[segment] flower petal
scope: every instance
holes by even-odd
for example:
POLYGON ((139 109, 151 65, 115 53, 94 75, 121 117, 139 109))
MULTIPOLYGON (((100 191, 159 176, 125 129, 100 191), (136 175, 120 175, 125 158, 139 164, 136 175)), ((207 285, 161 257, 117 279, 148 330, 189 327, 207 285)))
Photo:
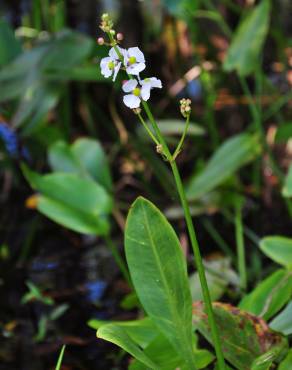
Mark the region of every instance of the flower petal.
POLYGON ((162 84, 161 80, 156 78, 157 77, 152 77, 150 78, 151 84, 151 86, 154 88, 162 88, 162 84))
POLYGON ((141 50, 137 47, 133 47, 128 49, 128 54, 131 58, 132 56, 136 58, 137 62, 145 63, 145 59, 144 55, 141 50))
POLYGON ((140 102, 141 102, 140 98, 132 94, 128 94, 123 97, 124 104, 128 107, 132 109, 137 108, 140 106, 140 102))
POLYGON ((143 63, 136 63, 132 65, 131 65, 126 68, 127 73, 134 75, 137 75, 146 68, 146 65, 143 63))
POLYGON ((122 88, 124 92, 131 92, 137 87, 138 83, 136 79, 131 79, 129 80, 123 84, 122 88))
POLYGON ((147 101, 150 97, 150 92, 151 88, 150 84, 145 84, 147 85, 143 85, 141 89, 141 96, 144 101, 147 101))

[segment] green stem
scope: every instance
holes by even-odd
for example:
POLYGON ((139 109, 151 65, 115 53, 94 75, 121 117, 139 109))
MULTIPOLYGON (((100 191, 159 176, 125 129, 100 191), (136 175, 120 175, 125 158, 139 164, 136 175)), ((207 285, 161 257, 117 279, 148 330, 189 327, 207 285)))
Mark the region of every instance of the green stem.
POLYGON ((131 288, 132 286, 132 282, 126 265, 117 247, 113 242, 109 236, 105 236, 104 239, 114 258, 124 278, 128 283, 131 288))
POLYGON ((153 134, 151 130, 149 128, 147 124, 140 113, 137 114, 139 118, 145 129, 151 138, 155 143, 157 145, 159 145, 159 142, 153 134))
POLYGON ((185 137, 187 133, 190 121, 190 114, 188 114, 186 120, 186 122, 184 130, 182 136, 178 145, 172 157, 174 161, 180 152, 185 139, 185 137))
POLYGON ((247 286, 247 276, 246 271, 245 254, 245 250, 243 232, 242 217, 242 213, 241 204, 237 204, 235 208, 235 226, 236 240, 237 252, 238 264, 238 268, 240 279, 240 285, 242 290, 245 291, 247 286))
POLYGON ((184 189, 177 165, 173 158, 156 122, 151 112, 147 103, 143 101, 142 104, 150 122, 163 149, 165 155, 169 161, 173 174, 183 209, 194 255, 195 263, 198 271, 205 305, 214 345, 215 350, 218 362, 219 370, 225 370, 225 363, 218 331, 212 306, 211 299, 204 268, 200 251, 196 236, 196 235, 192 220, 184 189))

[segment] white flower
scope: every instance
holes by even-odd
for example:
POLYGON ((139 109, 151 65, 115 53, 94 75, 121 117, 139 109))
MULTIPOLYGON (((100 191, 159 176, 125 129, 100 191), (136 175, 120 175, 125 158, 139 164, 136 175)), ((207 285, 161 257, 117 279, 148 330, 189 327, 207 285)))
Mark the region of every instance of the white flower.
POLYGON ((137 75, 146 68, 144 55, 138 47, 132 47, 127 50, 125 57, 125 64, 127 73, 131 75, 137 75))
POLYGON ((142 80, 140 83, 141 86, 139 86, 138 81, 135 79, 128 80, 122 87, 123 91, 127 93, 131 93, 124 96, 123 100, 126 106, 132 109, 140 107, 141 100, 146 101, 150 98, 150 93, 151 89, 156 87, 158 88, 162 88, 162 84, 161 81, 154 77, 151 78, 142 80))
MULTIPOLYGON (((102 75, 106 78, 107 78, 113 75, 113 81, 115 81, 117 75, 120 69, 122 63, 120 60, 119 56, 116 51, 114 47, 112 47, 109 52, 109 56, 102 59, 100 64, 101 70, 102 75)), ((118 46, 117 47, 118 49, 123 58, 124 60, 126 51, 118 46)))

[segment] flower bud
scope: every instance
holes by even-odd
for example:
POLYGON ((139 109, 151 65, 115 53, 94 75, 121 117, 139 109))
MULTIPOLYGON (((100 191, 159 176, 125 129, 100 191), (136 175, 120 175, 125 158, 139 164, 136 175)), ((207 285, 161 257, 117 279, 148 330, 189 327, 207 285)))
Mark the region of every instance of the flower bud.
POLYGON ((99 37, 97 40, 97 43, 100 45, 104 45, 105 41, 103 37, 99 37))
POLYGON ((190 115, 191 111, 191 100, 189 99, 181 99, 180 102, 180 110, 182 115, 186 118, 190 115))
POLYGON ((122 41, 124 39, 124 35, 122 33, 118 33, 117 35, 117 39, 118 41, 122 41))
POLYGON ((133 112, 138 115, 139 114, 141 113, 141 108, 135 108, 134 107, 133 112))
POLYGON ((110 32, 111 35, 114 36, 115 36, 116 32, 115 30, 111 29, 110 32))

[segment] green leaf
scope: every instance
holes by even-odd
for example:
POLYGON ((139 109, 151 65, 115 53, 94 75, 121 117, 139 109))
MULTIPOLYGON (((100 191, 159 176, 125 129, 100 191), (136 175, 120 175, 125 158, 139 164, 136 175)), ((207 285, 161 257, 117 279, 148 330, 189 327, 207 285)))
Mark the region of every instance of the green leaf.
POLYGON ((62 172, 77 173, 84 177, 92 178, 93 179, 111 191, 112 183, 108 161, 100 144, 95 140, 87 138, 82 138, 75 141, 71 146, 63 141, 59 141, 53 144, 49 149, 48 155, 49 157, 49 162, 52 169, 57 172, 62 172))
POLYGON ((65 350, 66 346, 67 345, 63 345, 58 358, 57 364, 55 370, 60 370, 61 368, 62 363, 65 350))
POLYGON ((214 154, 209 161, 202 172, 198 175, 196 174, 192 177, 187 186, 186 193, 189 200, 194 200, 209 192, 224 182, 229 177, 237 171, 238 169, 252 160, 260 153, 261 149, 258 138, 259 137, 244 133, 233 137, 224 142, 214 154))
POLYGON ((173 229, 161 212, 150 202, 140 196, 132 206, 127 219, 125 234, 125 252, 132 280, 141 303, 148 315, 177 351, 179 351, 190 368, 196 367, 192 349, 191 298, 188 281, 186 264, 179 241, 173 229))
POLYGON ((12 28, 9 25, 4 19, 0 19, 0 68, 12 61, 15 57, 21 53, 21 46, 20 42, 16 39, 12 28))
POLYGON ((151 369, 160 370, 160 367, 151 360, 130 337, 122 326, 115 324, 107 324, 99 328, 97 333, 97 337, 113 343, 117 345, 126 351, 141 362, 151 369))
POLYGON ((278 370, 291 370, 292 368, 292 349, 290 349, 286 357, 285 358, 280 364, 278 368, 278 370))
MULTIPOLYGON (((225 357, 236 369, 243 370, 250 370, 257 359, 259 365, 262 363, 263 358, 258 358, 268 352, 273 355, 273 359, 286 350, 287 346, 287 341, 284 337, 270 329, 264 320, 241 310, 236 307, 226 304, 217 302, 213 304, 213 309, 221 338, 222 348, 225 357)), ((193 306, 193 319, 194 323, 203 336, 212 344, 210 329, 207 316, 202 302, 196 302, 193 306)))
POLYGON ((250 293, 243 298, 239 305, 240 308, 245 310, 258 316, 260 316, 267 320, 277 313, 285 304, 290 299, 292 292, 292 273, 288 271, 283 269, 279 269, 263 281, 250 293))
POLYGON ((37 208, 40 212, 56 222, 77 232, 89 234, 106 234, 109 230, 108 220, 106 216, 111 212, 112 206, 112 200, 103 187, 91 180, 82 178, 76 174, 56 173, 42 176, 30 170, 23 164, 22 169, 25 176, 30 183, 32 187, 41 193, 38 199, 37 208))
POLYGON ((138 320, 126 321, 106 321, 102 320, 92 319, 87 322, 88 326, 96 330, 100 329, 103 326, 109 324, 113 324, 117 326, 122 327, 123 329, 132 340, 143 349, 151 343, 151 342, 158 334, 157 328, 153 323, 150 318, 146 317, 146 318, 138 320))
POLYGON ((260 4, 254 8, 240 24, 237 29, 230 45, 223 67, 225 71, 229 71, 236 70, 240 76, 244 76, 248 75, 254 71, 259 62, 260 56, 268 30, 270 18, 270 0, 262 0, 260 4))
POLYGON ((275 137, 275 142, 278 143, 284 143, 288 141, 292 136, 292 122, 284 122, 286 123, 281 123, 281 124, 277 129, 275 137))
POLYGON ((292 334, 292 301, 290 301, 283 311, 280 312, 269 324, 272 329, 279 332, 283 333, 284 335, 288 335, 292 334))
MULTIPOLYGON (((232 284, 234 286, 239 286, 239 280, 238 276, 235 272, 231 267, 231 262, 229 258, 220 258, 208 261, 204 261, 204 265, 206 270, 206 276, 211 297, 213 301, 220 299, 225 292, 229 284, 232 284)), ((203 297, 199 277, 198 272, 191 275, 189 280, 191 289, 192 299, 194 301, 203 300, 203 297)))
MULTIPOLYGON (((179 368, 183 369, 185 366, 184 360, 182 358, 173 348, 167 339, 162 335, 157 335, 154 339, 147 347, 144 353, 156 363, 158 364, 161 370, 171 370, 179 368)), ((214 360, 214 357, 209 351, 196 349, 194 345, 194 354, 196 358, 196 369, 203 369, 214 360)), ((139 361, 133 361, 130 366, 128 370, 147 370, 147 367, 139 361)))
POLYGON ((289 168, 287 176, 286 175, 284 186, 282 190, 282 193, 284 197, 292 197, 292 163, 289 168))
POLYGON ((264 254, 265 254, 274 261, 288 268, 292 268, 292 239, 287 237, 279 236, 269 236, 262 239, 260 243, 260 248, 264 254))

